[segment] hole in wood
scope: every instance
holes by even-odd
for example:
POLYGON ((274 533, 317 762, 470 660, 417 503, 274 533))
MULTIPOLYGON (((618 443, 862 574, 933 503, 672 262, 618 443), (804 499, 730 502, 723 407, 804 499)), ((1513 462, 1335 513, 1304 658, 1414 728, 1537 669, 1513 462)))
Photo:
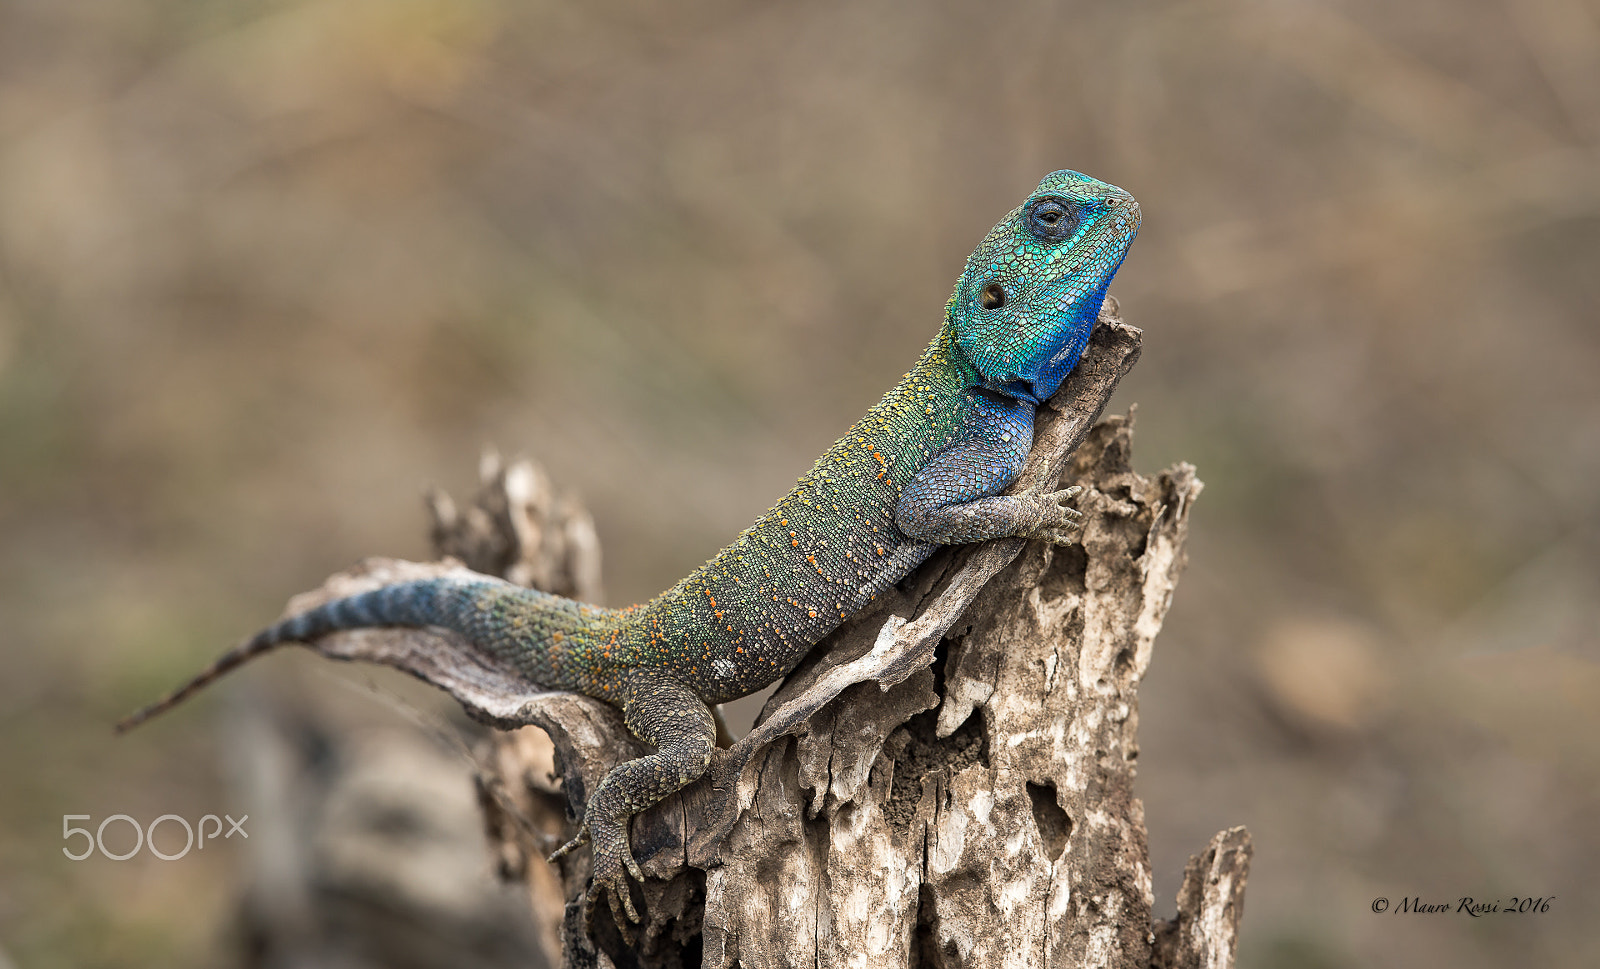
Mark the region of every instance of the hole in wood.
POLYGON ((1059 859, 1063 853, 1072 827, 1072 820, 1065 810, 1060 807, 1056 798, 1057 791, 1054 785, 1048 782, 1041 784, 1030 782, 1025 784, 1032 806, 1032 811, 1043 845, 1051 860, 1059 859))

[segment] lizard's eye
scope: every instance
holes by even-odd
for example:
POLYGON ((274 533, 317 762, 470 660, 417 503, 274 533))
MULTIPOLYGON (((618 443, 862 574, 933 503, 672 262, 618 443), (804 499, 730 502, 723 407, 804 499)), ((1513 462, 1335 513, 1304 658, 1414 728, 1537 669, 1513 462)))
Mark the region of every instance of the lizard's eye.
POLYGON ((1075 209, 1067 204, 1055 199, 1045 199, 1036 203, 1027 211, 1026 218, 1027 226, 1035 237, 1046 242, 1058 242, 1069 237, 1077 226, 1078 218, 1075 209))
POLYGON ((998 309, 1004 305, 1006 298, 1004 290, 998 283, 990 283, 979 293, 979 303, 985 309, 998 309))

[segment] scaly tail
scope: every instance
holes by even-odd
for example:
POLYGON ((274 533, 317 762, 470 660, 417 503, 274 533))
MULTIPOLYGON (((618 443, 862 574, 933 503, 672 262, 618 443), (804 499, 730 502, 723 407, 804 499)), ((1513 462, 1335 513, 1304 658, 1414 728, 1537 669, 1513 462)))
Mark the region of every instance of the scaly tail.
POLYGON ((328 603, 273 624, 222 655, 181 687, 118 722, 115 729, 119 734, 176 705, 215 680, 254 657, 287 643, 308 642, 334 631, 377 626, 439 626, 462 633, 486 651, 502 654, 525 667, 531 659, 536 667, 546 665, 538 635, 510 640, 505 623, 495 623, 507 607, 540 621, 519 624, 537 635, 576 627, 582 607, 572 601, 530 590, 485 575, 480 579, 440 577, 393 584, 328 603), (486 612, 481 605, 486 592, 503 608, 486 612))

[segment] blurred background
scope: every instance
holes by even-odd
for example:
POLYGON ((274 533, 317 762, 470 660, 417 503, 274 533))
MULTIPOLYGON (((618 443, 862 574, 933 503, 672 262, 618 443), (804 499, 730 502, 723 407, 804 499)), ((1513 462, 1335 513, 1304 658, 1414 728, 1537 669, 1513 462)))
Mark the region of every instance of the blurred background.
POLYGON ((1072 167, 1128 188, 1142 201, 1145 224, 1113 290, 1147 347, 1113 406, 1139 405, 1135 461, 1146 473, 1188 459, 1204 479, 1186 574, 1142 691, 1142 772, 1159 913, 1170 914, 1185 857, 1221 827, 1246 823, 1257 838, 1239 961, 1241 967, 1600 965, 1600 827, 1600 3, 1595 0, 1205 0, 983 4, 413 0, 0 0, 0 966, 236 966, 237 910, 250 848, 232 839, 176 862, 62 858, 61 816, 249 813, 227 725, 248 691, 271 689, 353 722, 410 724, 405 709, 452 713, 397 677, 280 655, 130 737, 113 742, 108 725, 279 612, 285 599, 364 555, 427 556, 423 488, 470 492, 483 446, 534 456, 596 515, 611 605, 645 599, 700 562, 755 517, 909 366, 932 334, 967 251, 1051 169, 1072 167), (1374 897, 1456 903, 1555 896, 1544 914, 1374 915, 1374 897))

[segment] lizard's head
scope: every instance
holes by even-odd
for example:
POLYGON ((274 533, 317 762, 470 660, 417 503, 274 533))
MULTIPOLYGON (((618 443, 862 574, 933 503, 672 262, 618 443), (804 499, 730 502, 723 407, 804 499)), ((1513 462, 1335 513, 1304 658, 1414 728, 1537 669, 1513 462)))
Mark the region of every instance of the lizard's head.
POLYGON ((971 255, 948 308, 957 366, 971 386, 1038 403, 1053 394, 1074 366, 1086 345, 1112 276, 1120 266, 1140 224, 1140 208, 1131 195, 1119 188, 1072 171, 1057 171, 1045 177, 1034 192, 994 228, 971 255))

